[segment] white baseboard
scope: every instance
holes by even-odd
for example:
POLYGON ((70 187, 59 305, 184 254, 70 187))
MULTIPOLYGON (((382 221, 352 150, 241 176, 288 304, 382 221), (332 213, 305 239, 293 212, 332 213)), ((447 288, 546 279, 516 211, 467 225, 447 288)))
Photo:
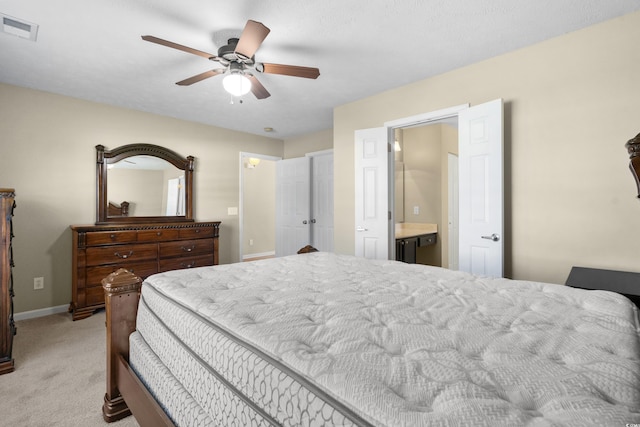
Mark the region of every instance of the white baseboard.
POLYGON ((41 317, 49 315, 67 312, 68 308, 68 303, 67 305, 63 305, 41 309, 33 310, 14 314, 14 320, 17 321, 24 320, 41 317))
POLYGON ((243 255, 243 260, 272 256, 275 256, 275 251, 269 251, 271 252, 255 253, 251 254, 247 254, 243 255))

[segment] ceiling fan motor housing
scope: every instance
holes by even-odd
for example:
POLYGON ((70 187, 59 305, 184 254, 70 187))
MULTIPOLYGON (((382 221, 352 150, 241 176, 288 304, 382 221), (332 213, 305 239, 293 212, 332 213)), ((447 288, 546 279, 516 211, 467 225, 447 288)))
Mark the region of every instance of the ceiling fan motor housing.
POLYGON ((243 55, 239 54, 235 51, 239 40, 238 38, 230 38, 227 45, 223 46, 218 49, 218 60, 223 59, 228 63, 223 63, 222 61, 218 61, 225 65, 236 62, 240 62, 246 65, 251 66, 255 63, 255 57, 248 58, 243 55))

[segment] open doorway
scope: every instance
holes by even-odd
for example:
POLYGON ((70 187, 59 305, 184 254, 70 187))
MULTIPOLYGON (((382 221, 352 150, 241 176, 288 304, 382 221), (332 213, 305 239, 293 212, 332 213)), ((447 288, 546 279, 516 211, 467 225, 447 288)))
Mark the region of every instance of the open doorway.
POLYGON ((276 162, 282 158, 252 153, 240 152, 240 185, 239 216, 239 229, 240 233, 239 256, 240 261, 248 261, 273 257, 275 253, 276 242, 275 238, 276 162))
POLYGON ((416 263, 458 269, 457 238, 458 220, 457 211, 458 200, 457 185, 458 128, 457 116, 417 125, 394 129, 395 141, 394 159, 395 185, 394 207, 396 228, 409 227, 420 229, 421 226, 437 230, 437 237, 434 244, 424 245, 416 248, 415 259, 416 263))
POLYGON ((355 255, 373 259, 396 259, 394 203, 394 159, 392 150, 395 129, 421 125, 450 117, 458 117, 459 186, 459 238, 458 242, 459 270, 485 276, 502 277, 504 256, 503 189, 503 106, 501 98, 473 106, 463 105, 387 122, 382 127, 356 130, 354 134, 355 141, 355 231, 355 255))
POLYGON ((246 261, 294 254, 301 248, 309 244, 321 251, 332 252, 334 247, 333 208, 333 149, 308 153, 303 157, 288 159, 245 152, 240 152, 240 196, 238 213, 239 217, 239 260, 246 261))

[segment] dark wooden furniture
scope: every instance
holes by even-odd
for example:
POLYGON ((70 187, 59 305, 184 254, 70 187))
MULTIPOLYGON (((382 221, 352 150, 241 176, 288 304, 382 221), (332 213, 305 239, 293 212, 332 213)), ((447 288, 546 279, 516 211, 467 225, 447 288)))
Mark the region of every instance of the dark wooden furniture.
POLYGON ((632 173, 635 179, 638 191, 638 198, 640 198, 640 133, 635 137, 628 141, 625 145, 627 149, 630 156, 630 162, 629 166, 632 173))
POLYGON ((396 239, 396 260, 402 262, 415 264, 417 260, 417 248, 433 245, 437 242, 437 233, 432 233, 406 238, 396 239))
MULTIPOLYGON (((102 409, 104 421, 113 422, 133 414, 141 427, 148 427, 175 426, 129 365, 129 335, 136 330, 136 318, 142 283, 142 279, 126 269, 119 269, 102 280, 105 298, 106 322, 107 331, 106 340, 107 365, 106 388, 102 409)), ((299 254, 318 252, 314 247, 308 245, 298 250, 299 254)))
POLYGON ((0 188, 0 375, 14 371, 14 361, 12 357, 12 349, 13 337, 16 333, 16 329, 13 316, 13 286, 12 269, 13 265, 12 246, 13 229, 12 222, 12 218, 15 205, 15 193, 14 189, 0 188))
POLYGON ((128 216, 129 212, 129 202, 124 201, 118 205, 118 204, 111 202, 108 203, 107 213, 108 217, 117 217, 128 216))
MULTIPOLYGON (((218 264, 218 253, 219 221, 195 222, 193 218, 193 180, 194 156, 184 157, 163 147, 150 144, 130 144, 110 150, 101 145, 96 146, 96 225, 72 225, 73 250, 72 259, 72 299, 69 308, 74 321, 91 316, 96 310, 105 307, 105 297, 101 283, 102 279, 121 268, 127 269, 143 279, 158 272, 218 264), (129 202, 122 202, 119 206, 108 199, 108 170, 115 165, 122 161, 132 169, 144 164, 163 170, 166 166, 184 175, 184 216, 129 216, 129 202)), ((166 183, 164 174, 163 182, 156 183, 162 187, 166 183)))
POLYGON ((306 246, 297 251, 297 254, 300 254, 317 252, 319 251, 314 247, 310 245, 306 245, 306 246))
POLYGON ((603 290, 612 291, 626 296, 640 308, 640 273, 600 269, 581 267, 572 267, 565 284, 572 287, 593 290, 603 290))
POLYGON ((133 414, 141 427, 173 426, 172 422, 165 413, 128 364, 129 354, 129 335, 136 330, 136 318, 142 279, 124 269, 120 269, 101 281, 104 291, 106 307, 106 351, 107 355, 106 376, 106 390, 102 410, 104 421, 113 422, 133 414))
POLYGON ((113 272, 121 268, 129 270, 143 279, 155 273, 171 270, 214 265, 218 265, 218 252, 219 222, 186 222, 182 223, 161 223, 106 225, 71 225, 73 238, 72 279, 72 301, 68 310, 73 313, 73 321, 91 316, 94 311, 104 307, 104 292, 100 281, 113 272))
POLYGON ((101 145, 96 146, 97 157, 96 162, 96 205, 97 217, 96 224, 134 223, 183 222, 193 221, 193 180, 194 156, 183 157, 173 151, 160 146, 149 144, 130 144, 110 150, 101 145), (185 216, 167 216, 163 215, 153 216, 110 215, 108 194, 108 168, 121 161, 133 162, 133 158, 137 156, 150 157, 162 160, 172 165, 179 170, 184 171, 184 196, 185 216))

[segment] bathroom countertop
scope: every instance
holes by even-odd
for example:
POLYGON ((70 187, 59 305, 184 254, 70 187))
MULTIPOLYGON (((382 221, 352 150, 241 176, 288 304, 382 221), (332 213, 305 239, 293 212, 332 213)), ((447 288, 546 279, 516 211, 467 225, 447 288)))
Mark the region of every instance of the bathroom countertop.
POLYGON ((400 239, 409 238, 429 234, 433 234, 438 232, 437 228, 437 224, 423 223, 397 223, 395 226, 395 239, 400 239))

